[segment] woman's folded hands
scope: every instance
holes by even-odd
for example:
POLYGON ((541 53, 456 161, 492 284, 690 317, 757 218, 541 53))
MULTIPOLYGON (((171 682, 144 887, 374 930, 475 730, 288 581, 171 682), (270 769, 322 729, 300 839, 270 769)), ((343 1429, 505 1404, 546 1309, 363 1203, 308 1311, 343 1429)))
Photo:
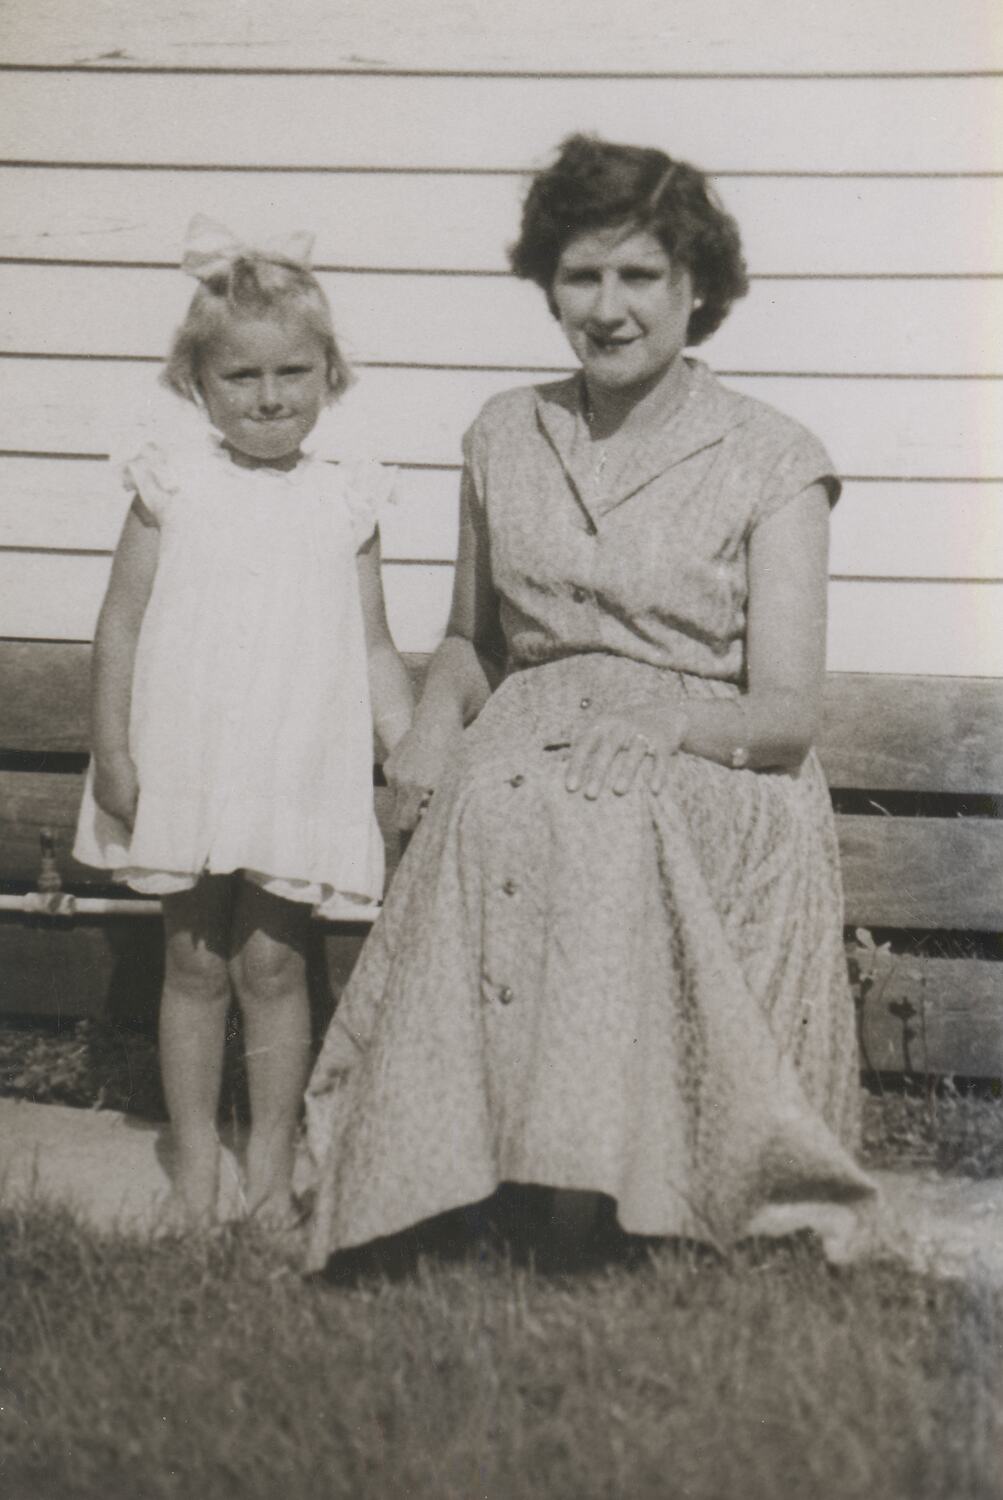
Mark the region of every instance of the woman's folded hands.
POLYGON ((569 793, 580 793, 593 801, 606 791, 620 796, 628 793, 641 775, 655 794, 662 790, 669 760, 681 749, 688 727, 686 711, 681 705, 656 706, 647 703, 638 705, 626 704, 620 709, 597 714, 586 723, 571 744, 565 775, 565 787, 569 793))

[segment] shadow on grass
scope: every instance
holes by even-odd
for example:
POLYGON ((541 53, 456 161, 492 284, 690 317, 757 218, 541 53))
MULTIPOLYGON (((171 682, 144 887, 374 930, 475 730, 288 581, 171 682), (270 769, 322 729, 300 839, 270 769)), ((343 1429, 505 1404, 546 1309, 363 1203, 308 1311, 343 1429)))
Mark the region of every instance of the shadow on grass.
POLYGON ((649 1266, 656 1255, 673 1254, 691 1263, 722 1264, 723 1257, 710 1245, 686 1239, 671 1240, 628 1234, 617 1223, 614 1200, 596 1193, 595 1215, 583 1232, 573 1235, 555 1225, 555 1205, 562 1196, 548 1187, 505 1183, 488 1199, 436 1216, 406 1230, 333 1255, 318 1279, 333 1287, 354 1287, 373 1282, 400 1282, 415 1275, 423 1261, 441 1265, 478 1263, 528 1269, 552 1278, 578 1278, 609 1270, 639 1271, 649 1266))

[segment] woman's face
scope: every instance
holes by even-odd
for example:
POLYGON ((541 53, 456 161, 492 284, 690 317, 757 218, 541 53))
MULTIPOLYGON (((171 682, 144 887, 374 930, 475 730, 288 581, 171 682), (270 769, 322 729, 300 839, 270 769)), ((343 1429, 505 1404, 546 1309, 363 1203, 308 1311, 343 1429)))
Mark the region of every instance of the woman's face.
POLYGON ((563 330, 592 388, 622 393, 652 388, 681 355, 694 302, 692 279, 686 267, 674 265, 657 238, 650 232, 618 226, 579 233, 567 243, 559 258, 551 295, 563 330))

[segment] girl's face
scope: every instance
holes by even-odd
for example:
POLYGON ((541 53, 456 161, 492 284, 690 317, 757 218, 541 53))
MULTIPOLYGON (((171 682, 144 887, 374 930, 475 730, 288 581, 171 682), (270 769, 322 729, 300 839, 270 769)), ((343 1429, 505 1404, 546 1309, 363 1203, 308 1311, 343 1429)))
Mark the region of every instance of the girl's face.
POLYGON ((231 318, 203 354, 199 370, 199 385, 211 422, 221 432, 237 463, 244 459, 279 467, 288 466, 298 458, 302 441, 312 429, 329 398, 326 352, 322 338, 301 319, 231 318))
POLYGON ((626 231, 622 226, 582 232, 569 240, 559 259, 551 292, 561 326, 592 388, 622 393, 650 390, 681 355, 694 302, 692 279, 686 267, 674 265, 657 238, 647 230, 626 231))

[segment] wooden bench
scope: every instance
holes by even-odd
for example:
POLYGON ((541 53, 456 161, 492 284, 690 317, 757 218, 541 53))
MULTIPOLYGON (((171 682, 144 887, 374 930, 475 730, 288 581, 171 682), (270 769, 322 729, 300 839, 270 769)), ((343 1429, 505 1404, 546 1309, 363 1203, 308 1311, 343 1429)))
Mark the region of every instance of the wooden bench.
MULTIPOLYGON (((871 988, 862 1012, 862 1064, 869 1071, 1003 1077, 1003 855, 1003 683, 998 680, 830 674, 820 751, 834 795, 843 865, 848 936, 861 927, 892 943, 893 958, 871 988)), ((0 641, 0 881, 8 894, 29 890, 37 883, 40 829, 54 830, 59 864, 67 889, 81 893, 97 889, 97 875, 69 857, 86 751, 89 647, 81 644, 0 641)), ((152 1014, 159 985, 159 921, 124 917, 53 919, 3 911, 0 915, 0 1011, 10 1014, 125 1017, 152 1014)), ((367 930, 362 924, 336 924, 318 931, 317 982, 329 1002, 350 971, 367 930)), ((377 807, 387 835, 390 866, 397 858, 397 839, 389 830, 387 792, 378 788, 377 807)))

